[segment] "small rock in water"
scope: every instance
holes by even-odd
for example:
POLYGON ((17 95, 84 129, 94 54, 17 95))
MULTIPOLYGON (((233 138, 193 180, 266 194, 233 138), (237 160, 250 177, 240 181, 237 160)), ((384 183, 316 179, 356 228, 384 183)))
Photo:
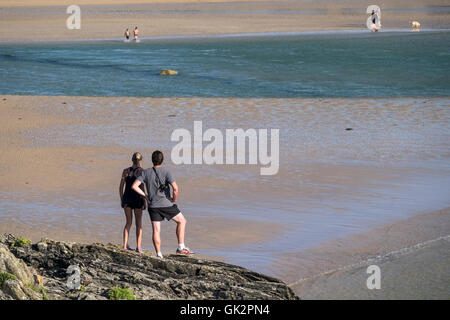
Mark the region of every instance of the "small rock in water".
POLYGON ((166 70, 162 70, 160 73, 160 75, 177 75, 178 73, 177 71, 168 69, 166 70))
POLYGON ((349 131, 353 130, 354 129, 349 127, 344 130, 349 131))
POLYGON ((167 117, 176 117, 176 115, 174 114, 172 114, 167 117))

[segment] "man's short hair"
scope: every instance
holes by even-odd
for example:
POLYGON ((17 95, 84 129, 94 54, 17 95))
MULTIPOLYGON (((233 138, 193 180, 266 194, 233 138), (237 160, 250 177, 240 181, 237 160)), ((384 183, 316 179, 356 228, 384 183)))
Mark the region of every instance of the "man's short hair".
POLYGON ((152 153, 152 162, 154 166, 161 165, 163 163, 164 157, 162 152, 158 150, 157 150, 152 153))

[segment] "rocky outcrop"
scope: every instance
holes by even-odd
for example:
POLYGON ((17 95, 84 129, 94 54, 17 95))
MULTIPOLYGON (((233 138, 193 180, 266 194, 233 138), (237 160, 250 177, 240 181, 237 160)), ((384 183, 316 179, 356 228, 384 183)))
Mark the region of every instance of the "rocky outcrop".
POLYGON ((8 246, 3 243, 0 243, 0 299, 16 299, 20 300, 29 299, 45 299, 45 292, 42 286, 40 285, 39 280, 42 279, 33 268, 28 267, 23 260, 16 258, 10 251, 8 246))
POLYGON ((37 243, 15 246, 15 236, 3 234, 0 238, 0 274, 7 275, 0 288, 0 299, 108 299, 111 288, 126 288, 138 299, 298 299, 291 289, 281 281, 237 266, 219 262, 178 255, 168 255, 162 260, 148 253, 140 254, 136 252, 121 250, 119 246, 111 244, 84 244, 55 241, 44 239, 37 243), (79 277, 76 273, 66 273, 74 268, 80 270, 79 277), (80 281, 70 281, 77 275, 80 281))

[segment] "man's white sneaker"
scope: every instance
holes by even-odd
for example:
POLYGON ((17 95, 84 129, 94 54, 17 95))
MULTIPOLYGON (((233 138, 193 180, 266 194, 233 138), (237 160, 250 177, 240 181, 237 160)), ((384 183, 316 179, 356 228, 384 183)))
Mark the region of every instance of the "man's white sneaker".
POLYGON ((177 249, 176 252, 177 254, 190 255, 195 253, 187 247, 184 247, 184 248, 180 250, 181 249, 177 249))

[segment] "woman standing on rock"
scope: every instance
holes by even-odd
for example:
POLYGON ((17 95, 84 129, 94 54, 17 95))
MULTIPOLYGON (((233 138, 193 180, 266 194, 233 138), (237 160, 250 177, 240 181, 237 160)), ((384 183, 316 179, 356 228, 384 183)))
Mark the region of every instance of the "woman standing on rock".
MULTIPOLYGON (((121 205, 124 210, 126 222, 123 232, 123 250, 132 250, 128 245, 129 232, 132 224, 133 210, 134 211, 136 226, 136 235, 137 247, 135 251, 142 252, 141 244, 142 238, 142 210, 145 210, 145 200, 131 188, 136 178, 140 176, 143 170, 141 166, 142 156, 138 151, 132 155, 132 166, 123 170, 122 177, 120 182, 119 191, 121 201, 121 205)), ((142 184, 141 188, 144 191, 142 184)))

